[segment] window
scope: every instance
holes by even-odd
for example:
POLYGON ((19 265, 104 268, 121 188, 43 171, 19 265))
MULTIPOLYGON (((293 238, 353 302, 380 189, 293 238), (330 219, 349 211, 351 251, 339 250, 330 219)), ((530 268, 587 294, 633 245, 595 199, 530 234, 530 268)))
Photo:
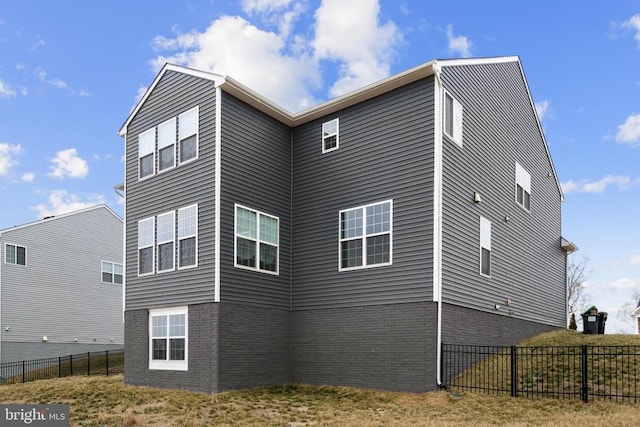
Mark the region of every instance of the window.
POLYGON ((176 163, 175 154, 176 130, 176 119, 173 118, 158 126, 158 170, 162 171, 166 169, 175 167, 176 163))
POLYGON ((121 264, 103 261, 101 263, 101 281, 104 283, 123 284, 123 265, 121 264))
POLYGON ((174 211, 157 216, 157 271, 160 272, 174 270, 175 251, 174 247, 175 235, 175 213, 174 211))
POLYGON ((235 227, 235 266, 274 274, 278 274, 279 226, 279 218, 237 205, 236 204, 235 227))
POLYGON ((482 275, 489 276, 491 275, 491 222, 484 218, 480 216, 480 272, 482 275))
POLYGON ((336 118, 328 122, 323 123, 322 128, 322 135, 323 145, 322 152, 324 153, 335 150, 339 148, 339 119, 336 118))
POLYGON ((392 200, 346 210, 340 212, 339 270, 388 265, 392 264, 392 200))
POLYGON ((139 178, 141 179, 153 175, 155 172, 155 127, 142 133, 138 137, 139 167, 139 178))
POLYGON ((151 218, 145 219, 138 222, 138 245, 139 275, 149 274, 154 272, 154 240, 155 218, 151 218))
POLYGON ((5 244, 5 263, 10 264, 21 265, 26 266, 26 247, 10 244, 5 244))
POLYGON ((516 174, 515 178, 516 188, 516 194, 515 196, 516 202, 526 210, 528 211, 530 210, 531 188, 531 178, 529 173, 516 161, 516 174))
POLYGON ((462 146, 463 144, 462 136, 463 124, 463 112, 462 105, 449 94, 450 93, 445 92, 444 119, 444 130, 446 135, 454 141, 457 145, 462 146))
POLYGON ((198 157, 198 130, 199 108, 196 107, 178 116, 179 128, 180 162, 183 163, 198 157))
POLYGON ((179 308, 150 310, 149 314, 150 318, 149 323, 150 346, 149 369, 177 370, 188 370, 188 307, 181 307, 179 308))
POLYGON ((193 205, 178 210, 178 232, 179 246, 178 250, 179 268, 191 267, 197 265, 197 244, 198 222, 198 212, 197 205, 193 205))

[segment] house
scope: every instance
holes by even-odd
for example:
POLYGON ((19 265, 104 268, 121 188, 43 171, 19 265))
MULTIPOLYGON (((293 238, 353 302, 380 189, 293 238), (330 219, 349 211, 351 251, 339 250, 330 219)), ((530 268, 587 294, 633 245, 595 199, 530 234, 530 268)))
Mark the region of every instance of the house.
POLYGON ((639 334, 640 334, 640 300, 635 310, 631 313, 631 315, 635 320, 636 326, 637 324, 637 329, 636 333, 639 334))
POLYGON ((123 288, 123 220, 104 204, 1 230, 0 235, 0 361, 5 362, 38 359, 94 351, 100 351, 123 347, 124 328, 122 310, 123 288))
POLYGON ((126 232, 125 382, 133 384, 197 390, 208 392, 293 382, 415 391, 434 390, 440 383, 441 343, 506 345, 540 332, 566 327, 566 241, 561 238, 561 189, 518 56, 481 59, 435 60, 293 115, 231 78, 173 65, 164 66, 119 130, 126 143, 126 232))

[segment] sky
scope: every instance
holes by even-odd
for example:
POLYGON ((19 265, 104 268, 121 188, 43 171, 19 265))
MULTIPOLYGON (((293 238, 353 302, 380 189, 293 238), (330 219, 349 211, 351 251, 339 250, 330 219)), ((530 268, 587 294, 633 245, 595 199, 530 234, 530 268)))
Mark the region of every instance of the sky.
POLYGON ((586 303, 608 312, 607 333, 634 333, 630 316, 621 312, 637 306, 631 294, 640 290, 640 3, 633 1, 540 0, 535 2, 391 0, 249 0, 99 1, 0 0, 0 229, 104 202, 122 217, 124 205, 112 187, 123 181, 123 140, 116 133, 165 61, 231 76, 293 113, 434 59, 519 55, 564 193, 562 234, 581 248, 573 257, 577 262, 584 258, 591 273, 585 287, 586 303))

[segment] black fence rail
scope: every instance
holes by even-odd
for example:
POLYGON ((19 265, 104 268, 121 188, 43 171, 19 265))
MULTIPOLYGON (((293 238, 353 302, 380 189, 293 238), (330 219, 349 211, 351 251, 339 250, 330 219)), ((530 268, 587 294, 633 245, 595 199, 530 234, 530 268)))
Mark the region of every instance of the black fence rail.
POLYGON ((58 357, 11 362, 0 363, 0 384, 10 384, 77 375, 111 375, 123 373, 124 367, 124 349, 97 351, 58 357))
POLYGON ((497 394, 509 394, 514 397, 522 396, 579 399, 585 402, 592 400, 606 400, 637 403, 640 399, 640 346, 569 346, 509 347, 442 344, 442 370, 441 374, 444 384, 451 389, 476 391, 497 394))

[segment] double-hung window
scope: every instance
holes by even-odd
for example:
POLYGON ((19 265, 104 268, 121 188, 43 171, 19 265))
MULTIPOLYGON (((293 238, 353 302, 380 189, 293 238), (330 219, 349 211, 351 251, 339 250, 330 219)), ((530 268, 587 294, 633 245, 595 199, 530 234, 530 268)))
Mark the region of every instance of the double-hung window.
POLYGON ((337 118, 330 121, 323 123, 322 128, 322 139, 323 143, 322 148, 322 152, 324 153, 335 150, 339 148, 339 119, 337 118))
POLYGON ((173 211, 157 216, 157 271, 160 272, 174 270, 175 251, 174 247, 175 237, 175 212, 173 211))
POLYGON ((480 217, 480 273, 485 276, 491 276, 491 222, 484 217, 480 217))
POLYGON ((155 127, 142 133, 138 137, 139 171, 139 178, 142 179, 152 175, 155 173, 155 127))
POLYGON ((340 225, 339 252, 339 271, 343 270, 388 265, 392 264, 392 223, 393 211, 392 200, 340 211, 339 217, 340 225))
POLYGON ((462 136, 463 130, 463 110, 462 105, 447 92, 445 92, 444 101, 444 133, 462 148, 463 142, 462 136))
POLYGON ((236 204, 235 209, 235 267, 244 268, 278 275, 279 269, 279 218, 274 216, 259 212, 236 204))
POLYGON ((197 265, 197 245, 198 223, 198 209, 197 205, 192 205, 178 210, 178 252, 179 268, 193 267, 197 265))
POLYGON ((531 178, 529 173, 517 162, 515 167, 516 171, 515 182, 515 188, 516 190, 515 199, 517 203, 526 210, 529 211, 530 210, 531 188, 531 178))
POLYGON ((123 265, 121 264, 103 261, 101 263, 101 281, 104 283, 123 284, 123 265))
POLYGON ((199 108, 195 107, 178 116, 179 128, 179 144, 180 162, 183 163, 198 157, 198 126, 199 108))
POLYGON ((176 119, 172 118, 158 126, 158 172, 175 167, 176 163, 175 153, 176 153, 175 147, 176 137, 176 119))
POLYGON ((5 263, 9 264, 20 265, 26 266, 26 247, 12 244, 5 244, 5 263))
POLYGON ((154 272, 154 242, 155 218, 151 217, 138 222, 138 271, 139 275, 150 274, 154 272))
POLYGON ((188 307, 180 307, 178 308, 149 310, 149 333, 150 339, 149 350, 150 354, 149 361, 149 369, 178 370, 188 370, 188 307))

